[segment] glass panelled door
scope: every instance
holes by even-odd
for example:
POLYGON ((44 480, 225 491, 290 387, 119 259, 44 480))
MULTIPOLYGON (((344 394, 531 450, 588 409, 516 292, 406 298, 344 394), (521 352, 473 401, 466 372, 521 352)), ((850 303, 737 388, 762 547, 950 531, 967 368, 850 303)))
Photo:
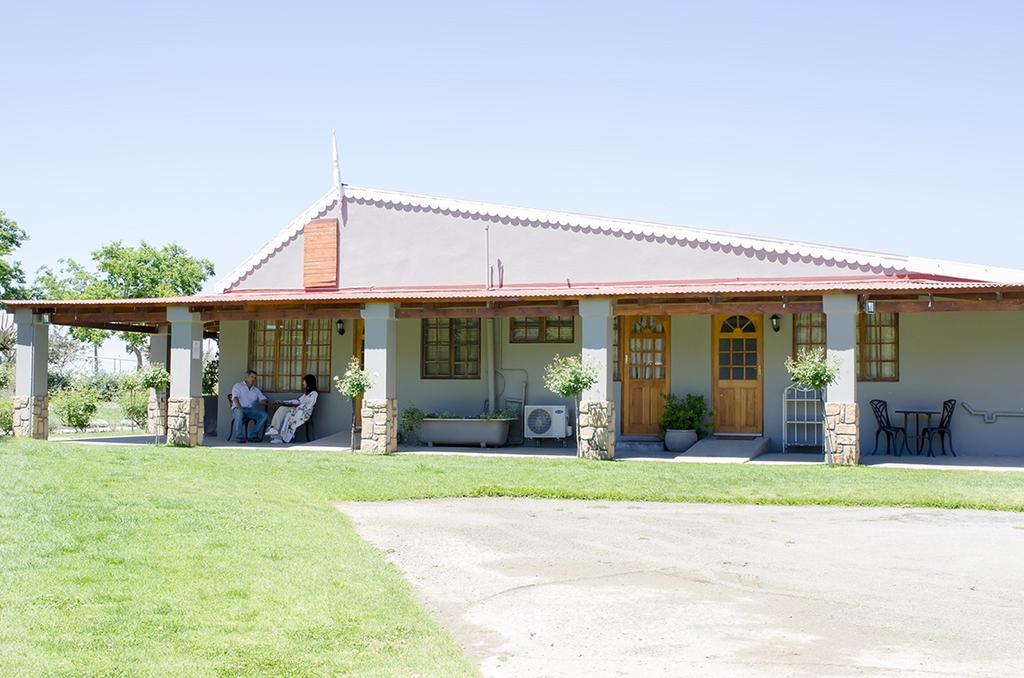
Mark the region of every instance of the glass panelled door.
POLYGON ((622 367, 623 433, 629 435, 655 435, 659 433, 659 425, 664 403, 663 395, 669 392, 669 366, 670 362, 669 329, 669 316, 636 316, 623 318, 620 322, 621 338, 620 344, 623 348, 622 367))
POLYGON ((714 426, 716 433, 761 434, 763 417, 763 389, 762 376, 763 346, 760 316, 733 315, 729 316, 715 316, 713 320, 714 334, 713 338, 714 426))

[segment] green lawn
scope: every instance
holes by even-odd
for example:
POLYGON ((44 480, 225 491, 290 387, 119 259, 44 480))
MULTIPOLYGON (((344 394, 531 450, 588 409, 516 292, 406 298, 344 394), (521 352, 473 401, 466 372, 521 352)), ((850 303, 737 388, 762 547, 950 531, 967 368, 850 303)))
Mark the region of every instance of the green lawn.
POLYGON ((332 673, 461 675, 474 673, 453 642, 414 601, 409 587, 377 551, 360 541, 333 501, 465 496, 518 496, 716 502, 964 507, 1024 511, 1024 474, 798 466, 583 462, 575 460, 421 456, 377 457, 291 450, 231 450, 140 447, 107 448, 0 439, 0 666, 5 674, 52 672, 86 674, 332 673))

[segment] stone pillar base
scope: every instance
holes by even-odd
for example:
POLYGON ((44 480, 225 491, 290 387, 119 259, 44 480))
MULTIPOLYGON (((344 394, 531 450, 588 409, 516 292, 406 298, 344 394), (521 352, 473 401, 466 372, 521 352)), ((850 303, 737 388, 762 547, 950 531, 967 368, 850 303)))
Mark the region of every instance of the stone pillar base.
POLYGON ((826 434, 832 450, 834 463, 845 465, 859 465, 860 452, 859 441, 859 415, 857 403, 826 402, 825 407, 825 414, 826 434))
POLYGON ((579 443, 578 456, 582 458, 604 460, 610 460, 614 458, 615 441, 614 412, 614 403, 610 401, 580 401, 579 406, 579 443))
POLYGON ((168 440, 169 444, 192 447, 201 445, 203 441, 204 402, 202 397, 190 397, 186 398, 168 398, 167 403, 168 419, 167 417, 168 440))
POLYGON ((362 429, 360 439, 360 451, 373 454, 387 454, 397 450, 397 399, 375 400, 364 399, 361 411, 362 429))
POLYGON ((152 435, 161 436, 166 435, 165 424, 167 422, 168 406, 168 398, 166 394, 157 394, 154 389, 149 389, 148 399, 147 422, 147 432, 152 435))
POLYGON ((49 400, 48 396, 14 396, 13 401, 13 418, 14 436, 29 437, 37 439, 48 439, 48 408, 49 400))

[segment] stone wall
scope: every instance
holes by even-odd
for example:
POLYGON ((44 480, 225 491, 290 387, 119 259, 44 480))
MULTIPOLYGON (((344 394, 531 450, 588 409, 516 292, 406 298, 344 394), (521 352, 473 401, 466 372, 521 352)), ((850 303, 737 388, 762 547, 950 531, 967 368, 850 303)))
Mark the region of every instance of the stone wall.
POLYGON ((48 439, 48 396, 14 396, 13 401, 13 417, 14 435, 22 437, 29 437, 39 439, 48 439))
POLYGON ((147 432, 152 435, 162 436, 166 434, 165 427, 165 422, 167 421, 168 403, 168 398, 166 393, 159 394, 153 389, 148 389, 147 432))
POLYGON ((377 454, 387 454, 397 450, 397 400, 393 399, 381 400, 372 400, 364 399, 361 411, 362 430, 359 450, 363 452, 377 454))
POLYGON ((826 402, 825 407, 825 413, 826 431, 833 455, 833 459, 835 464, 852 465, 859 464, 860 455, 858 405, 854 403, 826 402))
POLYGON ((610 401, 581 401, 579 405, 579 442, 578 457, 590 459, 609 460, 614 458, 615 439, 614 422, 614 403, 610 401))
POLYGON ((202 397, 189 397, 187 398, 168 398, 167 403, 168 418, 167 423, 169 444, 192 447, 201 445, 203 441, 204 402, 202 397))

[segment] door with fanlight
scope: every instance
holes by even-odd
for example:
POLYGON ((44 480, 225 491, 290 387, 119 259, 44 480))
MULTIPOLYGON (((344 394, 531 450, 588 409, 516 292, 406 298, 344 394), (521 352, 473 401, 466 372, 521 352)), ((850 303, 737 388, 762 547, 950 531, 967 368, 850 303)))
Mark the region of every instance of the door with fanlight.
POLYGON ((715 432, 725 434, 761 434, 763 426, 763 351, 762 318, 758 316, 734 315, 713 317, 713 419, 715 432))
POLYGON ((655 435, 659 433, 659 426, 664 404, 664 395, 669 392, 670 338, 670 320, 668 316, 633 316, 622 318, 620 322, 622 361, 620 371, 622 379, 622 432, 627 435, 655 435))

